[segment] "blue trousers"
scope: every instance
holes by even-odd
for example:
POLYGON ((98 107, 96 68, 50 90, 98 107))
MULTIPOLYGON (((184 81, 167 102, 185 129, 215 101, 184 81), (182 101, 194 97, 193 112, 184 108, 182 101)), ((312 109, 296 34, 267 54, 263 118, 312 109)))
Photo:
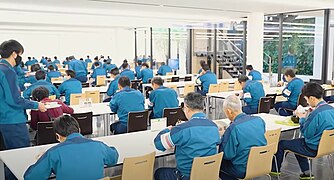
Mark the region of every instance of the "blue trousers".
POLYGON ((87 80, 87 76, 80 76, 75 78, 80 81, 81 82, 82 82, 86 83, 88 79, 87 80))
MULTIPOLYGON (((298 138, 300 139, 286 140, 282 140, 280 141, 278 146, 278 150, 276 154, 277 161, 278 167, 278 171, 280 172, 281 167, 285 150, 290 150, 299 154, 308 156, 313 157, 315 157, 317 153, 317 151, 311 149, 306 146, 304 138, 298 138)), ((307 158, 294 154, 298 162, 302 172, 308 171, 309 170, 309 166, 307 158)), ((272 167, 272 172, 276 172, 276 167, 274 162, 273 160, 272 167)))
POLYGON ((115 135, 118 134, 122 134, 127 133, 127 126, 123 125, 122 123, 118 121, 119 122, 114 123, 110 125, 111 133, 112 131, 115 135))
POLYGON ((257 114, 258 112, 258 107, 251 106, 253 107, 249 106, 243 106, 242 109, 243 112, 247 114, 257 114))
POLYGON ((285 116, 289 116, 293 114, 293 112, 291 111, 285 110, 288 109, 295 110, 297 108, 296 105, 293 105, 286 101, 282 102, 279 102, 275 104, 275 110, 280 114, 278 115, 285 116))
POLYGON ((233 165, 231 161, 222 159, 224 160, 222 160, 220 175, 219 175, 222 180, 235 180, 244 178, 246 173, 245 172, 241 172, 238 168, 233 165))
POLYGON ((160 168, 158 169, 157 169, 154 175, 154 179, 157 180, 190 180, 190 177, 186 176, 182 176, 180 172, 175 168, 160 168))

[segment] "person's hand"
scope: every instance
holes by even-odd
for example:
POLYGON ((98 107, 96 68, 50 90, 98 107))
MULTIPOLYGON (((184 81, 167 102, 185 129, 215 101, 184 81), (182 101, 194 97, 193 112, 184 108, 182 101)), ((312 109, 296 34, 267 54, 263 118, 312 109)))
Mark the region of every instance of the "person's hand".
POLYGON ((306 110, 305 112, 295 111, 296 116, 298 116, 300 118, 305 118, 307 114, 306 110))
POLYGON ((44 104, 39 102, 38 105, 38 107, 39 111, 44 112, 48 111, 47 110, 47 109, 44 104))
POLYGON ((282 81, 280 81, 276 84, 279 86, 283 86, 284 84, 284 82, 282 81))

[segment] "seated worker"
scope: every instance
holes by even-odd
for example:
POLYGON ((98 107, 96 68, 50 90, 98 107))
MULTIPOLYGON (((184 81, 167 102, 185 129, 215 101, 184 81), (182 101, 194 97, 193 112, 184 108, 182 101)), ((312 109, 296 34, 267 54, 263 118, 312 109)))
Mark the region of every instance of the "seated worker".
POLYGON ((248 71, 248 76, 250 76, 253 78, 250 80, 255 80, 257 81, 262 80, 262 76, 260 72, 256 70, 253 69, 252 65, 247 65, 246 68, 247 73, 248 71))
POLYGON ((114 96, 118 89, 118 81, 121 76, 119 74, 119 70, 116 66, 115 68, 111 70, 110 75, 111 73, 111 78, 113 78, 113 79, 110 83, 107 91, 107 95, 111 97, 114 96))
POLYGON ((86 63, 91 63, 92 61, 89 57, 88 55, 87 58, 85 60, 86 63))
POLYGON ((108 73, 110 73, 112 69, 116 68, 118 67, 114 64, 111 64, 111 61, 107 61, 106 64, 103 64, 103 68, 106 69, 107 74, 108 73))
POLYGON ((96 80, 97 76, 105 76, 106 78, 106 69, 105 69, 101 66, 100 65, 98 62, 95 62, 94 65, 95 67, 92 74, 91 73, 91 78, 95 79, 93 80, 95 81, 91 84, 95 85, 96 84, 96 80))
POLYGON ((206 63, 204 66, 203 64, 203 70, 198 78, 197 77, 196 83, 201 84, 202 90, 197 89, 199 93, 204 96, 208 93, 210 84, 217 84, 217 78, 215 74, 211 72, 209 67, 206 63))
POLYGON ((254 114, 258 113, 258 108, 260 100, 263 97, 265 97, 265 94, 264 89, 262 83, 255 80, 249 80, 247 76, 243 75, 238 76, 238 80, 242 87, 243 91, 243 95, 242 99, 245 101, 246 105, 247 106, 242 107, 242 111, 247 114, 254 114))
POLYGON ((120 91, 115 94, 110 102, 110 107, 111 111, 116 112, 119 118, 119 121, 110 125, 110 129, 114 134, 118 134, 127 133, 127 129, 128 115, 129 112, 144 111, 145 109, 144 105, 145 101, 144 97, 141 92, 130 88, 130 81, 128 77, 123 76, 119 78, 118 83, 118 87, 120 91))
POLYGON ((137 60, 137 66, 135 67, 135 71, 137 79, 138 79, 138 76, 140 76, 140 72, 142 68, 142 60, 137 60))
POLYGON ((100 179, 104 178, 104 166, 110 167, 117 164, 119 155, 117 151, 114 147, 110 147, 102 142, 86 138, 80 134, 80 128, 78 122, 71 116, 66 115, 55 119, 53 125, 54 130, 57 138, 60 143, 49 149, 39 158, 37 162, 29 167, 24 174, 24 180, 48 179, 53 172, 57 179, 100 179))
POLYGON ((128 63, 123 63, 122 67, 123 71, 119 74, 122 76, 127 76, 130 80, 131 81, 135 79, 135 73, 131 70, 130 69, 130 65, 129 67, 128 63))
POLYGON ((285 109, 295 110, 297 107, 298 99, 302 89, 304 85, 304 83, 302 79, 296 77, 293 69, 286 69, 286 70, 284 73, 285 78, 288 82, 287 86, 284 88, 282 92, 283 96, 287 98, 288 100, 289 101, 280 102, 276 103, 275 106, 276 111, 282 116, 289 116, 293 114, 293 112, 285 109))
POLYGON ((58 88, 60 94, 65 94, 65 103, 68 105, 70 105, 70 98, 71 94, 81 94, 82 92, 82 86, 81 82, 76 79, 75 78, 75 72, 71 70, 66 70, 66 75, 65 79, 68 79, 62 83, 58 88))
POLYGON ((54 56, 54 60, 53 63, 56 64, 60 64, 60 61, 56 58, 58 57, 54 56))
POLYGON ((30 126, 33 130, 37 130, 37 123, 40 122, 48 122, 52 120, 53 118, 57 118, 63 115, 63 113, 69 114, 73 114, 74 110, 70 107, 66 105, 61 101, 57 99, 53 100, 49 99, 49 91, 46 87, 40 86, 33 90, 32 95, 32 100, 46 104, 48 104, 54 102, 61 106, 58 107, 50 108, 45 112, 38 111, 34 110, 31 111, 31 119, 30 126))
MULTIPOLYGON (((289 140, 281 140, 278 146, 278 150, 276 154, 278 166, 278 172, 280 172, 284 154, 285 150, 289 150, 302 155, 313 157, 316 157, 320 140, 320 139, 324 130, 334 130, 334 108, 326 103, 322 98, 324 93, 323 88, 319 84, 315 83, 308 83, 302 88, 302 93, 305 97, 308 103, 314 110, 307 115, 307 112, 304 112, 297 109, 296 114, 299 118, 300 130, 302 137, 300 138, 289 140)), ((302 172, 300 176, 301 179, 310 179, 310 171, 308 162, 307 158, 294 154, 298 162, 302 172)), ((276 174, 273 172, 277 172, 273 161, 272 172, 271 174, 276 174)))
POLYGON ((123 65, 123 64, 127 64, 128 65, 128 69, 130 69, 131 68, 129 64, 128 63, 127 59, 124 59, 122 64, 119 68, 121 72, 122 71, 124 70, 123 65))
MULTIPOLYGON (((242 106, 239 97, 233 95, 229 95, 225 100, 223 104, 223 110, 227 117, 231 122, 231 123, 228 127, 223 134, 219 148, 219 152, 224 152, 221 168, 220 178, 224 180, 232 180, 242 179, 245 177, 248 158, 251 147, 262 146, 267 145, 266 139, 264 134, 266 130, 265 123, 262 118, 256 116, 252 116, 242 113, 241 108, 242 106)), ((223 132, 225 128, 221 128, 223 132)))
POLYGON ((161 168, 157 169, 154 176, 156 180, 174 180, 176 179, 189 180, 194 157, 203 157, 217 154, 217 146, 220 142, 220 137, 217 125, 213 121, 209 120, 203 112, 204 104, 203 97, 198 93, 191 92, 186 95, 184 99, 184 112, 189 121, 176 126, 170 126, 159 133, 154 140, 155 148, 161 151, 175 149, 176 168, 161 168))
POLYGON ((198 74, 202 74, 201 73, 203 70, 203 66, 207 63, 203 60, 201 60, 200 63, 201 68, 199 69, 198 74))
POLYGON ((37 82, 36 78, 35 77, 35 73, 40 70, 42 70, 39 64, 35 64, 31 66, 31 71, 27 77, 25 77, 25 83, 29 83, 32 84, 37 82))
POLYGON ((68 70, 73 70, 75 73, 76 79, 80 81, 81 82, 85 82, 83 83, 87 82, 87 75, 88 73, 86 63, 82 61, 78 60, 76 60, 74 56, 70 56, 69 58, 71 62, 69 64, 68 70))
POLYGON ((65 61, 63 61, 63 64, 64 66, 69 65, 70 61, 68 56, 67 58, 66 56, 65 61))
POLYGON ((102 65, 102 64, 99 60, 98 56, 97 56, 94 58, 94 62, 92 63, 91 70, 94 70, 95 68, 95 67, 94 63, 97 62, 98 62, 101 67, 102 65))
POLYGON ((43 55, 39 63, 45 65, 47 64, 47 57, 46 59, 43 55))
POLYGON ((49 93, 49 95, 56 95, 57 100, 60 96, 60 94, 57 88, 52 84, 46 81, 46 73, 44 71, 40 70, 41 71, 37 71, 35 75, 37 82, 32 84, 32 85, 28 87, 24 92, 23 90, 23 97, 26 99, 30 99, 32 92, 35 89, 42 86, 48 89, 49 93))
POLYGON ((157 73, 158 75, 162 75, 164 76, 167 74, 165 73, 172 72, 173 72, 172 68, 169 66, 164 63, 166 62, 162 62, 160 67, 159 68, 157 73))
POLYGON ((28 68, 28 67, 33 65, 34 63, 35 65, 37 60, 37 64, 38 63, 37 59, 36 61, 34 61, 30 58, 32 57, 28 57, 28 59, 25 64, 26 67, 28 68))
POLYGON ((61 77, 61 73, 60 72, 55 70, 54 66, 50 66, 52 65, 48 66, 47 81, 50 82, 51 82, 51 78, 57 78, 61 77))
POLYGON ((163 80, 159 77, 154 77, 151 82, 152 84, 153 90, 150 94, 149 97, 150 104, 149 102, 149 108, 154 110, 151 114, 151 118, 162 118, 163 116, 163 112, 164 108, 175 108, 179 106, 178 96, 175 90, 170 88, 166 87, 163 86, 163 80))
POLYGON ((58 72, 58 68, 54 62, 52 62, 51 58, 48 58, 47 63, 46 65, 45 63, 45 68, 50 67, 48 66, 53 66, 55 70, 56 69, 58 72))
POLYGON ((148 64, 147 63, 143 63, 142 66, 142 68, 139 75, 137 75, 137 76, 138 79, 142 79, 143 84, 144 83, 148 83, 148 80, 153 78, 153 73, 152 69, 150 69, 148 64))
POLYGON ((19 86, 20 90, 23 91, 25 90, 25 85, 24 87, 26 77, 25 79, 25 76, 26 74, 22 68, 21 64, 17 66, 15 66, 13 67, 16 74, 17 74, 19 86))

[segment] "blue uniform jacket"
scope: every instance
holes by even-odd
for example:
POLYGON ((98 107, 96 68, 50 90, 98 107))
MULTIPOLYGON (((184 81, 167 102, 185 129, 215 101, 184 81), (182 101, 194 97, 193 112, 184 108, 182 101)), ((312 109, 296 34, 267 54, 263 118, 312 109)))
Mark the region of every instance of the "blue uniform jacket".
POLYGON ((233 168, 241 174, 246 172, 246 169, 250 148, 256 146, 263 146, 267 144, 266 139, 264 135, 266 130, 265 127, 265 123, 262 118, 256 116, 252 116, 241 113, 234 120, 231 125, 227 128, 222 137, 222 141, 219 147, 219 152, 224 152, 223 159, 228 160, 233 164, 233 168))
POLYGON ((25 78, 25 83, 29 83, 32 84, 37 82, 37 80, 35 76, 36 75, 30 75, 25 78))
POLYGON ((117 75, 114 79, 109 85, 107 92, 108 97, 109 96, 113 96, 116 92, 118 89, 118 81, 120 77, 120 75, 117 75))
POLYGON ((135 79, 135 75, 133 71, 129 69, 127 69, 123 70, 120 74, 122 76, 127 76, 130 80, 134 80, 135 79))
POLYGON ((65 96, 66 104, 70 105, 70 95, 73 94, 81 94, 82 92, 82 86, 81 82, 74 78, 71 78, 71 79, 64 81, 58 88, 60 94, 65 94, 65 96))
POLYGON ((104 69, 106 69, 107 72, 110 73, 112 69, 116 68, 118 67, 114 64, 105 64, 103 65, 104 69))
POLYGON ((43 58, 43 59, 40 60, 40 63, 44 65, 48 64, 47 63, 47 60, 43 58))
POLYGON ((35 61, 31 60, 27 60, 29 61, 26 61, 25 66, 32 66, 30 65, 36 64, 36 61, 37 61, 38 64, 38 61, 37 60, 35 61))
POLYGON ((0 124, 13 124, 26 123, 25 109, 38 109, 38 103, 27 100, 21 97, 18 85, 18 79, 13 67, 5 60, 0 60, 0 124))
POLYGON ((66 59, 63 63, 63 65, 69 65, 70 63, 70 61, 66 61, 66 59))
POLYGON ((206 117, 204 113, 198 113, 193 115, 191 119, 187 122, 181 124, 172 128, 171 131, 167 128, 161 131, 156 137, 154 141, 156 148, 161 151, 166 151, 164 150, 175 148, 175 153, 177 168, 181 173, 182 175, 190 177, 190 175, 193 159, 196 157, 203 157, 213 155, 217 153, 217 146, 220 142, 220 138, 218 128, 215 123, 208 119, 206 117))
POLYGON ((116 112, 118 116, 120 121, 123 125, 127 126, 128 118, 128 113, 130 112, 143 111, 145 110, 144 104, 145 102, 144 97, 140 91, 135 90, 128 87, 125 87, 125 88, 115 94, 110 102, 110 107, 111 111, 116 112))
POLYGON ((39 63, 38 62, 38 60, 36 59, 32 59, 32 62, 35 64, 39 63))
POLYGON ((93 74, 92 72, 91 78, 97 78, 97 76, 106 76, 106 69, 105 69, 101 67, 96 67, 98 68, 94 69, 93 74))
POLYGON ((252 76, 252 80, 258 80, 256 81, 261 80, 262 80, 262 76, 260 72, 255 70, 253 70, 249 72, 248 76, 252 76))
MULTIPOLYGON (((94 70, 95 69, 95 65, 93 64, 97 61, 94 61, 92 64, 91 69, 94 70)), ((103 66, 101 62, 99 62, 99 67, 102 67, 103 66)))
POLYGON ((92 60, 88 58, 89 59, 85 59, 86 64, 87 63, 91 63, 92 61, 92 60))
POLYGON ((199 75, 203 70, 201 67, 198 72, 199 75))
POLYGON ((206 93, 208 93, 209 88, 210 84, 217 84, 217 78, 215 74, 210 71, 207 71, 206 73, 198 77, 201 82, 202 87, 202 91, 206 93))
POLYGON ((19 86, 19 87, 21 91, 25 90, 25 85, 24 87, 25 81, 25 73, 21 67, 19 66, 15 66, 14 69, 17 75, 19 86))
POLYGON ((60 61, 57 59, 56 59, 52 62, 55 64, 60 64, 60 61))
POLYGON ((164 75, 165 76, 167 72, 172 72, 172 68, 170 66, 166 65, 161 65, 163 66, 159 66, 161 67, 159 68, 157 73, 159 74, 157 75, 164 75))
POLYGON ((135 69, 136 77, 138 78, 139 75, 140 77, 140 74, 142 66, 140 65, 136 66, 135 69))
POLYGON ((163 112, 164 108, 175 108, 179 106, 178 96, 175 90, 167 87, 161 86, 159 88, 154 90, 150 93, 149 97, 150 105, 149 103, 150 108, 153 108, 153 112, 154 118, 160 118, 163 116, 163 112))
POLYGON ((137 76, 138 79, 142 79, 143 84, 144 83, 148 83, 148 80, 153 78, 153 73, 152 69, 146 68, 147 69, 142 69, 140 72, 139 76, 137 76))
POLYGON ((58 71, 58 66, 55 66, 57 65, 53 62, 49 63, 48 61, 45 66, 46 70, 50 65, 53 66, 56 71, 58 71))
POLYGON ((244 92, 243 99, 246 102, 247 106, 251 106, 251 108, 257 108, 259 104, 260 99, 261 97, 265 97, 265 94, 264 89, 262 83, 259 82, 254 80, 248 80, 246 83, 245 87, 243 89, 243 94, 244 92))
POLYGON ((57 78, 61 77, 61 73, 58 71, 51 71, 47 73, 47 81, 50 82, 51 82, 51 78, 57 78))
POLYGON ((76 77, 78 77, 87 76, 87 72, 88 74, 86 63, 80 60, 72 60, 69 64, 69 65, 68 69, 71 70, 75 71, 76 75, 76 77))
POLYGON ((307 118, 301 118, 300 121, 300 129, 302 134, 305 139, 305 143, 309 148, 314 150, 318 150, 318 146, 320 141, 320 139, 324 130, 333 130, 334 128, 334 108, 326 103, 327 102, 321 101, 317 106, 315 110, 311 112, 307 118))
POLYGON ((304 84, 303 80, 302 80, 298 78, 294 78, 288 83, 287 87, 284 88, 282 92, 283 96, 288 98, 288 103, 296 107, 297 105, 298 100, 299 96, 301 93, 302 87, 303 89, 304 84))
POLYGON ((67 137, 65 141, 51 148, 41 156, 41 158, 33 165, 28 168, 24 175, 24 179, 29 180, 48 179, 53 172, 55 174, 57 179, 69 180, 80 179, 100 179, 104 177, 104 167, 105 165, 109 167, 117 164, 119 156, 117 150, 113 147, 109 147, 105 144, 101 142, 85 138, 81 134, 77 133, 73 133, 67 137))
POLYGON ((29 87, 23 92, 23 96, 25 99, 29 99, 31 97, 33 90, 37 88, 42 86, 48 89, 49 91, 49 95, 56 95, 57 100, 60 96, 60 94, 58 90, 54 85, 50 83, 45 80, 38 80, 37 82, 33 84, 29 87))

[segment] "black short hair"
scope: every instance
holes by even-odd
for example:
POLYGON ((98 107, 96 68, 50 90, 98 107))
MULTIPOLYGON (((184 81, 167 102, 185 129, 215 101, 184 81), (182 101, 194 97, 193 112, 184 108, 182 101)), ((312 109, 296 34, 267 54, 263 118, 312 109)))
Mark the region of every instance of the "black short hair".
POLYGON ((31 57, 28 57, 28 60, 31 60, 31 57))
POLYGON ((200 64, 201 67, 207 63, 203 60, 202 61, 201 59, 200 64))
POLYGON ((100 66, 100 63, 98 62, 94 62, 94 66, 100 66))
POLYGON ((113 68, 110 72, 110 74, 117 75, 119 74, 119 69, 117 67, 113 68))
POLYGON ((18 41, 14 40, 7 40, 9 41, 4 41, 0 46, 0 54, 2 58, 6 58, 10 57, 10 56, 13 52, 17 52, 15 53, 19 54, 24 52, 24 48, 23 47, 18 41))
POLYGON ((42 86, 35 88, 32 92, 32 98, 34 101, 38 101, 39 102, 43 100, 45 98, 49 97, 49 91, 46 87, 42 86))
POLYGON ((80 132, 80 128, 79 124, 75 118, 68 115, 63 115, 58 118, 54 119, 53 126, 54 132, 64 137, 66 137, 72 134, 73 133, 78 133, 80 132))
POLYGON ((184 103, 189 109, 196 110, 201 110, 201 112, 204 108, 204 99, 201 94, 200 94, 196 92, 191 92, 187 94, 184 98, 184 103))
POLYGON ((124 58, 123 63, 127 62, 126 63, 128 62, 127 59, 125 59, 124 58))
POLYGON ((31 72, 36 72, 40 70, 41 70, 41 68, 39 64, 33 64, 31 67, 31 72))
POLYGON ((208 64, 204 64, 202 67, 203 70, 206 71, 210 70, 210 68, 208 64))
POLYGON ((317 83, 313 82, 310 82, 305 85, 304 86, 302 90, 302 94, 307 97, 309 98, 310 96, 317 97, 315 98, 319 99, 323 98, 324 93, 324 89, 317 83))
POLYGON ((55 70, 53 69, 55 69, 53 65, 49 65, 48 68, 48 70, 53 71, 55 70))
POLYGON ((57 59, 57 56, 54 56, 54 59, 57 59))
POLYGON ((89 58, 89 55, 87 55, 87 58, 89 58))
POLYGON ((239 83, 245 82, 249 80, 248 76, 244 75, 239 75, 238 80, 239 83))
POLYGON ((291 76, 289 77, 293 78, 295 77, 295 73, 293 69, 289 68, 285 70, 284 75, 287 76, 291 76))
POLYGON ((69 56, 69 60, 72 60, 76 58, 73 56, 69 56))
POLYGON ((147 63, 143 63, 142 66, 146 66, 144 67, 149 68, 149 65, 147 63))
POLYGON ((20 66, 23 67, 25 66, 23 61, 21 61, 20 66))
POLYGON ((162 61, 161 66, 166 65, 166 64, 167 63, 163 62, 162 61))
POLYGON ((254 70, 253 69, 252 65, 248 65, 247 64, 246 69, 252 71, 250 70, 254 70))
POLYGON ((122 65, 122 68, 125 69, 128 67, 128 63, 126 62, 125 61, 122 65))
POLYGON ((122 87, 125 88, 123 87, 130 86, 130 80, 127 76, 123 76, 119 78, 118 84, 122 87))
POLYGON ((142 65, 142 61, 140 60, 137 61, 138 65, 142 65))
POLYGON ((98 60, 98 56, 97 55, 94 59, 94 61, 98 60))
POLYGON ((162 86, 164 81, 163 80, 161 77, 154 77, 151 81, 152 84, 156 84, 157 85, 162 86))
POLYGON ((44 71, 40 70, 36 72, 35 75, 36 80, 44 80, 46 77, 46 73, 44 71))
POLYGON ((76 76, 75 72, 72 70, 67 70, 65 71, 68 77, 69 75, 71 78, 75 78, 76 76))

